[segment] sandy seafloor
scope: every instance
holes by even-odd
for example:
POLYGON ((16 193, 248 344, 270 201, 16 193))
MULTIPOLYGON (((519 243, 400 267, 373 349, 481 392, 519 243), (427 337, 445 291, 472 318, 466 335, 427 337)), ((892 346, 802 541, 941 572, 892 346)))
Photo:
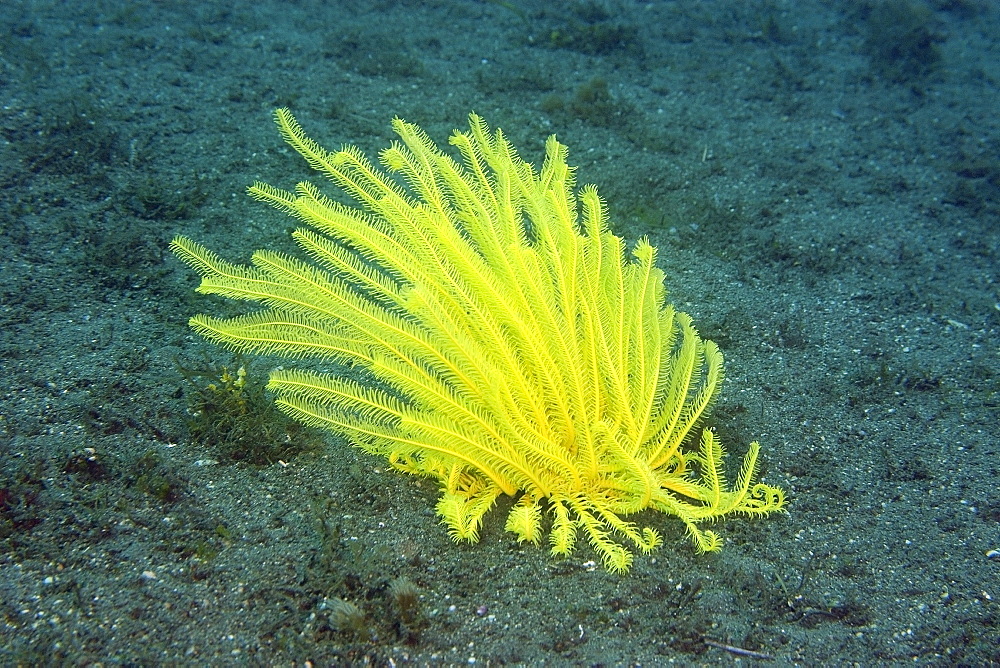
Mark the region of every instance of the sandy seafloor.
MULTIPOLYGON (((989 0, 813 2, 464 1, 392 2, 70 2, 5 0, 0 6, 0 235, 0 369, 0 665, 506 665, 983 665, 1000 663, 1000 498, 997 493, 1000 399, 1000 160, 998 10, 989 0), (665 544, 621 577, 591 566, 595 554, 584 541, 562 562, 502 531, 509 500, 489 515, 477 545, 454 545, 434 514, 435 485, 404 475, 331 437, 326 446, 263 466, 234 461, 191 438, 191 388, 176 365, 231 364, 233 355, 193 337, 185 322, 195 311, 238 312, 219 301, 192 294, 197 279, 165 250, 173 234, 188 234, 235 260, 260 247, 289 249, 292 221, 243 194, 256 178, 283 187, 317 176, 279 140, 271 109, 290 105, 310 134, 331 148, 350 141, 371 154, 388 143, 394 114, 418 123, 441 143, 474 110, 505 130, 525 158, 537 162, 550 132, 568 145, 581 183, 596 182, 611 208, 613 229, 631 242, 646 234, 658 248, 671 297, 726 354, 728 377, 711 421, 737 462, 751 439, 762 442, 764 481, 786 488, 789 512, 761 520, 734 518, 715 526, 727 543, 718 554, 697 555, 675 518, 647 512, 635 520, 661 528, 665 544), (419 603, 404 621, 389 588, 400 577, 419 588, 419 603), (337 598, 353 602, 365 617, 356 629, 337 628, 337 598)), ((251 381, 259 383, 274 360, 256 360, 251 381)))

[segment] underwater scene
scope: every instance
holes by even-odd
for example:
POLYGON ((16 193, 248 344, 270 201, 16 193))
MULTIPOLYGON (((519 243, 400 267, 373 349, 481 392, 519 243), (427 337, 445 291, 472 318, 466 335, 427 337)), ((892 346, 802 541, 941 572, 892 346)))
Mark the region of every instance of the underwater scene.
POLYGON ((1000 662, 1000 229, 1000 7, 986 0, 706 1, 625 0, 300 0, 292 2, 10 2, 0 4, 0 238, 7 249, 0 261, 0 665, 582 665, 991 665, 1000 662))

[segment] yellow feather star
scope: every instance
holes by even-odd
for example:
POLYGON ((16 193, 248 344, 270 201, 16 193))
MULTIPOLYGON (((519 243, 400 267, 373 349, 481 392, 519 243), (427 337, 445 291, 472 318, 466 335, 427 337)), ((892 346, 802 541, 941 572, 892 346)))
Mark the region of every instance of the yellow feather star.
POLYGON ((662 541, 657 531, 622 519, 647 508, 680 517, 700 551, 719 550, 722 539, 698 524, 733 513, 765 515, 784 508, 783 490, 755 481, 759 445, 752 442, 734 486, 723 481, 723 448, 711 430, 703 430, 698 448, 690 441, 721 387, 723 358, 716 344, 700 339, 689 316, 666 304, 662 271, 655 266, 655 248, 640 238, 627 261, 623 240, 609 232, 605 206, 592 185, 576 190, 565 147, 550 136, 541 170, 520 159, 499 129, 492 131, 473 113, 468 132, 455 132, 449 141, 461 155, 461 163, 439 150, 420 128, 397 118, 392 125, 400 139, 381 152, 379 169, 355 146, 331 153, 306 136, 288 109, 277 109, 275 119, 284 139, 313 166, 360 203, 360 209, 334 202, 309 183, 299 183, 294 193, 256 182, 249 193, 307 224, 292 234, 311 262, 263 249, 253 254, 250 266, 232 264, 185 237, 175 238, 171 249, 203 277, 198 291, 260 303, 265 309, 229 320, 198 314, 189 324, 205 338, 243 352, 335 360, 366 369, 369 383, 295 368, 273 370, 268 386, 282 410, 301 421, 344 436, 368 452, 386 457, 397 470, 439 479, 443 491, 436 509, 455 540, 477 541, 482 519, 500 494, 519 496, 505 525, 519 540, 539 544, 543 535, 543 508, 551 518, 548 534, 553 555, 568 555, 581 529, 610 571, 627 572, 633 559, 628 542, 646 554, 662 541))

